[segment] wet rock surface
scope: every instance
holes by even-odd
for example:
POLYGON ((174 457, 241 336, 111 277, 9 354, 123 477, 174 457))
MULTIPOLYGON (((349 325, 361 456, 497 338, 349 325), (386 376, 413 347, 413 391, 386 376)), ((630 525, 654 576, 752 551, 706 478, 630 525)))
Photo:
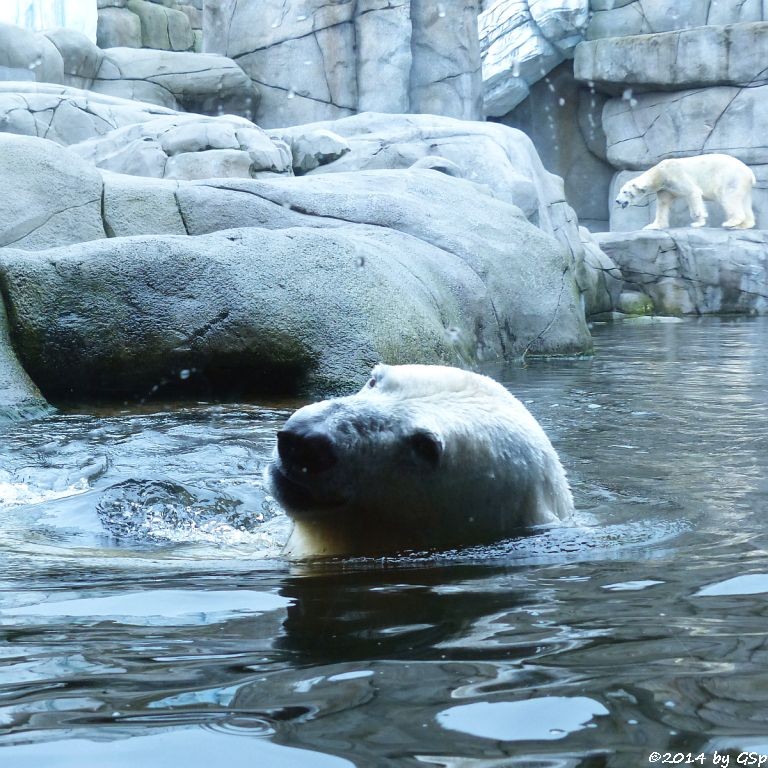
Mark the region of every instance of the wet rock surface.
POLYGON ((688 228, 663 231, 643 231, 599 234, 595 238, 602 249, 620 268, 626 285, 650 297, 654 313, 672 315, 730 313, 765 314, 768 310, 768 232, 755 230, 734 232, 708 228, 696 230, 688 228))

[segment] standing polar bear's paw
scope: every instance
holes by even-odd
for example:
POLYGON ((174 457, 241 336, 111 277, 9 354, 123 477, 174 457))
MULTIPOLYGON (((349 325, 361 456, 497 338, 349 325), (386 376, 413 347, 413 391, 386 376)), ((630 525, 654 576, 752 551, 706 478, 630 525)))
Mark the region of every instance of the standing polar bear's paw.
POLYGON ((415 550, 444 549, 491 542, 518 534, 524 527, 563 520, 573 512, 573 502, 563 468, 547 436, 527 409, 501 385, 484 376, 449 367, 416 365, 394 366, 378 365, 364 388, 355 395, 319 402, 296 411, 278 433, 276 453, 266 473, 269 486, 295 523, 286 553, 299 558, 333 555, 370 555, 415 550))
POLYGON ((677 197, 685 199, 689 209, 692 227, 706 227, 707 213, 704 200, 716 201, 723 207, 726 217, 722 227, 746 229, 756 226, 752 205, 752 188, 756 182, 755 176, 749 167, 736 158, 723 154, 707 154, 693 157, 664 160, 623 185, 615 201, 622 209, 631 204, 636 204, 654 192, 657 197, 656 219, 644 229, 668 229, 671 205, 677 197))

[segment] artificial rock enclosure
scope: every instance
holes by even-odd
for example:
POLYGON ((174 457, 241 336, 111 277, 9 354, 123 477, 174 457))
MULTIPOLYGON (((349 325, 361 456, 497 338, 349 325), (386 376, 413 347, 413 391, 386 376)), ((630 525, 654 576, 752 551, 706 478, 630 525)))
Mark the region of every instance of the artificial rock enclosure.
POLYGON ((588 319, 638 314, 764 313, 767 309, 768 105, 764 52, 768 39, 768 8, 759 0, 490 0, 486 2, 405 0, 97 0, 90 38, 62 11, 57 30, 0 24, 0 415, 38 414, 49 399, 144 398, 155 392, 326 393, 354 388, 377 361, 472 365, 530 354, 580 354, 591 350, 588 319), (692 230, 685 210, 673 211, 670 231, 642 231, 653 218, 653 203, 621 209, 611 203, 620 185, 663 159, 724 152, 746 162, 758 179, 753 194, 757 229, 722 230, 722 211, 710 203, 708 228, 692 230))

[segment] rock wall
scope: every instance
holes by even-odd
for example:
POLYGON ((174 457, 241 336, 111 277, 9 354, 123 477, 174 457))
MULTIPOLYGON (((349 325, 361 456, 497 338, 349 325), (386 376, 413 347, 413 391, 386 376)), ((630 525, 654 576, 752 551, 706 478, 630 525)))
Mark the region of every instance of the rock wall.
MULTIPOLYGON (((59 29, 43 33, 36 33, 0 23, 0 81, 59 84, 162 106, 175 110, 181 109, 210 115, 233 114, 251 118, 258 105, 260 94, 254 83, 235 62, 220 55, 189 52, 123 48, 100 49, 85 36, 72 30, 59 29)), ((70 114, 64 118, 79 123, 76 115, 70 114)), ((25 89, 15 86, 17 93, 25 89)), ((38 93, 48 92, 44 87, 38 93)))
POLYGON ((421 0, 293 0, 206 0, 204 12, 205 49, 233 58, 259 86, 263 98, 254 119, 265 128, 338 118, 360 111, 431 113, 467 119, 482 118, 480 56, 477 29, 477 6, 475 0, 444 0, 438 3, 421 0))
POLYGON ((147 48, 172 51, 201 51, 203 45, 202 0, 98 0, 97 44, 102 48, 124 47, 133 48, 147 48))
POLYGON ((531 87, 567 58, 572 58, 574 48, 582 39, 590 17, 588 0, 491 0, 485 6, 479 17, 479 32, 481 47, 485 114, 492 117, 503 117, 526 98, 531 87))

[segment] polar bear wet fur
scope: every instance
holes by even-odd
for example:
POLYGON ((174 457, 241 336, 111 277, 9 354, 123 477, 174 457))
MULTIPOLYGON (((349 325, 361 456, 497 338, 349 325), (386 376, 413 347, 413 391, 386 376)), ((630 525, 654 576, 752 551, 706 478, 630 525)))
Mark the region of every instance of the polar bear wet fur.
POLYGON ((657 199, 656 218, 645 229, 669 229, 669 212, 674 199, 680 197, 685 199, 689 208, 692 228, 705 226, 708 214, 703 200, 718 201, 727 215, 722 227, 737 229, 748 229, 756 225, 752 207, 752 188, 756 182, 755 176, 749 167, 736 158, 723 154, 706 154, 698 156, 664 160, 622 186, 615 202, 622 207, 638 203, 649 194, 656 193, 657 199))
POLYGON ((524 527, 566 519, 573 512, 573 501, 562 465, 546 434, 528 410, 500 384, 485 376, 449 367, 416 365, 378 366, 373 370, 370 380, 358 393, 309 405, 295 412, 280 431, 273 460, 266 472, 269 486, 295 524, 285 552, 295 558, 335 555, 371 555, 416 550, 444 549, 491 542, 519 534, 524 527))

